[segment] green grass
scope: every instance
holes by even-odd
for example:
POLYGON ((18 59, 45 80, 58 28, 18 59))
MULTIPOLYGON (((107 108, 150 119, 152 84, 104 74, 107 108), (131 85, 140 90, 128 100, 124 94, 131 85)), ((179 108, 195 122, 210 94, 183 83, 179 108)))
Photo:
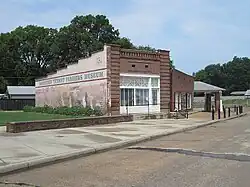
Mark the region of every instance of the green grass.
POLYGON ((0 126, 4 126, 7 122, 12 122, 25 121, 42 120, 58 119, 73 118, 77 118, 74 116, 75 117, 69 116, 53 114, 37 113, 29 112, 15 111, 11 112, 13 111, 9 112, 0 112, 0 126))
POLYGON ((247 101, 247 99, 232 99, 230 100, 224 100, 223 103, 225 105, 230 105, 228 106, 232 105, 230 106, 237 105, 250 106, 250 100, 247 101))

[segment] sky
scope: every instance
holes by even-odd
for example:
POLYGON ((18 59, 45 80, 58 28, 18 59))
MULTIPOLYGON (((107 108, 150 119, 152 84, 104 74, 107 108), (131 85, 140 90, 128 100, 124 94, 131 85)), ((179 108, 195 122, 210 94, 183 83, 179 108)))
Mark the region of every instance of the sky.
POLYGON ((234 56, 245 57, 250 57, 250 0, 242 0, 238 2, 233 0, 132 0, 1 0, 0 13, 0 32, 7 32, 12 30, 19 26, 23 26, 32 24, 56 28, 69 24, 70 20, 76 15, 97 14, 103 14, 107 16, 115 28, 119 29, 121 36, 130 38, 133 43, 137 45, 149 45, 155 48, 162 49, 169 49, 176 68, 190 74, 199 70, 212 63, 224 63, 230 61, 234 56))

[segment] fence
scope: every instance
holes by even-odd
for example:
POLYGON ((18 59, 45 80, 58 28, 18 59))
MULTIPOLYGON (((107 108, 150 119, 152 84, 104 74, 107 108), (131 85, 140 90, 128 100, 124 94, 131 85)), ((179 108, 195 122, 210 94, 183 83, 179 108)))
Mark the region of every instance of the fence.
MULTIPOLYGON (((240 105, 246 107, 250 107, 250 98, 248 98, 244 96, 223 96, 221 97, 222 103, 223 105, 227 107, 234 107, 234 105, 240 105)), ((205 101, 204 97, 194 97, 193 104, 193 108, 197 108, 202 109, 203 107, 204 109, 205 101)), ((214 103, 214 97, 212 97, 211 100, 212 103, 214 103)))
POLYGON ((6 111, 15 110, 23 110, 24 106, 35 106, 35 100, 33 99, 21 100, 5 99, 0 99, 0 110, 8 110, 6 111))

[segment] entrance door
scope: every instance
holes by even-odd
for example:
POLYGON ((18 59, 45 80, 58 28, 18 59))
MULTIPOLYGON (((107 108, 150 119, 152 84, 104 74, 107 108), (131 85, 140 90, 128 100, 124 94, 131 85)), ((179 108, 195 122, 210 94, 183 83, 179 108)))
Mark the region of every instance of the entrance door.
POLYGON ((180 94, 176 93, 174 94, 175 98, 174 103, 175 101, 174 106, 175 104, 174 109, 174 110, 178 110, 179 106, 178 108, 179 102, 179 95, 180 94))

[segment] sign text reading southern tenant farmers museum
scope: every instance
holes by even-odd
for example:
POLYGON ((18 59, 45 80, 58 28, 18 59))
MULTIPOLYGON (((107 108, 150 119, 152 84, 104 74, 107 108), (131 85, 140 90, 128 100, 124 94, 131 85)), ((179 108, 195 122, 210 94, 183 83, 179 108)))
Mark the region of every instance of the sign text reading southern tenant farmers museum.
POLYGON ((84 81, 93 80, 103 78, 106 76, 106 70, 102 70, 100 71, 90 72, 82 73, 71 75, 61 76, 63 77, 51 78, 46 80, 42 80, 39 82, 38 83, 37 87, 42 86, 58 85, 63 84, 74 83, 84 81))

